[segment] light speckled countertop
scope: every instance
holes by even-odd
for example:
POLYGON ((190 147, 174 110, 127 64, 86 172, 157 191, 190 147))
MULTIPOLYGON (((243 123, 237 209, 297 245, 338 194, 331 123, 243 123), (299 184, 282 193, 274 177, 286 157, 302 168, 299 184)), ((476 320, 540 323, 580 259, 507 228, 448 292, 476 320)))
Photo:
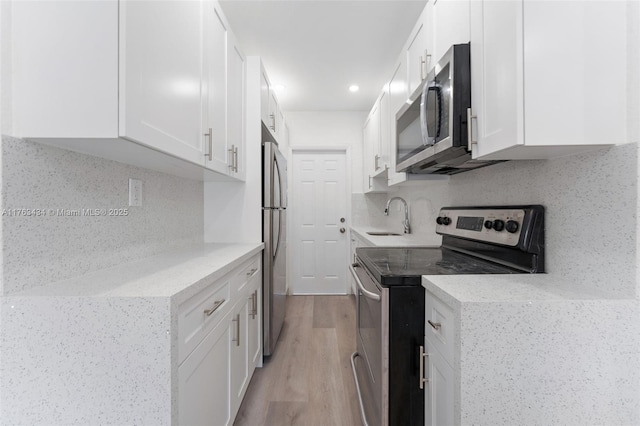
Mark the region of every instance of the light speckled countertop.
POLYGON ((490 274, 486 275, 423 275, 422 285, 453 308, 462 303, 544 301, 595 300, 602 300, 611 299, 604 293, 598 293, 573 281, 546 274, 509 274, 499 275, 490 274))
POLYGON ((409 234, 404 234, 397 236, 373 236, 366 233, 369 232, 397 232, 386 229, 369 226, 352 226, 351 231, 357 235, 361 239, 373 246, 388 247, 419 247, 439 247, 441 244, 441 236, 434 233, 433 235, 409 234))
POLYGON ((263 243, 228 244, 212 243, 199 245, 180 250, 162 254, 90 273, 79 277, 50 284, 11 295, 18 297, 42 296, 55 297, 159 297, 175 298, 178 303, 190 297, 212 282, 221 277, 263 249, 263 243))

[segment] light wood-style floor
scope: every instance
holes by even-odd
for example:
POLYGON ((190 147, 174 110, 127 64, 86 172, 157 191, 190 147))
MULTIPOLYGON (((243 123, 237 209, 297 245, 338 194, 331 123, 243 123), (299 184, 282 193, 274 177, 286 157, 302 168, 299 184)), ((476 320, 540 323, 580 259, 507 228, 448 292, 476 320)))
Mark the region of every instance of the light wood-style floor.
POLYGON ((287 301, 285 322, 274 354, 255 372, 235 421, 235 425, 246 426, 271 425, 275 426, 296 425, 312 426, 319 425, 326 426, 330 425, 361 426, 356 392, 351 369, 350 356, 355 350, 355 300, 353 296, 288 296, 287 301))

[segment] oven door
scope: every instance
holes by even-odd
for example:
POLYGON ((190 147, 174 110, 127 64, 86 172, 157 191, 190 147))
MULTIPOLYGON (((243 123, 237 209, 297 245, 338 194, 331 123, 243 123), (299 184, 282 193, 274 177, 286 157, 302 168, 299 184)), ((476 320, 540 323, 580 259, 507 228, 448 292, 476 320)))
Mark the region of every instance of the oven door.
POLYGON ((388 424, 388 379, 385 374, 387 370, 388 356, 388 290, 381 287, 360 264, 356 263, 349 268, 357 284, 356 304, 357 308, 356 322, 357 326, 357 352, 353 361, 353 366, 358 393, 362 418, 364 425, 388 424))

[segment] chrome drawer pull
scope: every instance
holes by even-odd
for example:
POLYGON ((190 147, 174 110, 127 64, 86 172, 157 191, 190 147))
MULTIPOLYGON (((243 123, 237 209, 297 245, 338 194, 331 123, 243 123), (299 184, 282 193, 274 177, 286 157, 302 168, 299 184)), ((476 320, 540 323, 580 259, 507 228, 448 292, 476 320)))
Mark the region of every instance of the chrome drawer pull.
POLYGON ((213 306, 209 309, 204 310, 204 314, 207 316, 211 316, 225 301, 225 299, 220 299, 222 300, 215 301, 213 306))
POLYGON ((428 320, 429 325, 436 330, 439 330, 441 327, 441 323, 435 323, 430 320, 428 320))

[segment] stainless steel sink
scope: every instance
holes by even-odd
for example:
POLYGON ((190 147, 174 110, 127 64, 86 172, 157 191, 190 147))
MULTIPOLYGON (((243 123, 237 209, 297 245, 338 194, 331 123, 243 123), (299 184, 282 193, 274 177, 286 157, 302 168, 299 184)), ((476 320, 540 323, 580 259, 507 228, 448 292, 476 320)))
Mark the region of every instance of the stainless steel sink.
POLYGON ((373 231, 371 232, 365 232, 369 235, 374 236, 399 236, 402 235, 398 233, 386 232, 381 232, 373 231))

